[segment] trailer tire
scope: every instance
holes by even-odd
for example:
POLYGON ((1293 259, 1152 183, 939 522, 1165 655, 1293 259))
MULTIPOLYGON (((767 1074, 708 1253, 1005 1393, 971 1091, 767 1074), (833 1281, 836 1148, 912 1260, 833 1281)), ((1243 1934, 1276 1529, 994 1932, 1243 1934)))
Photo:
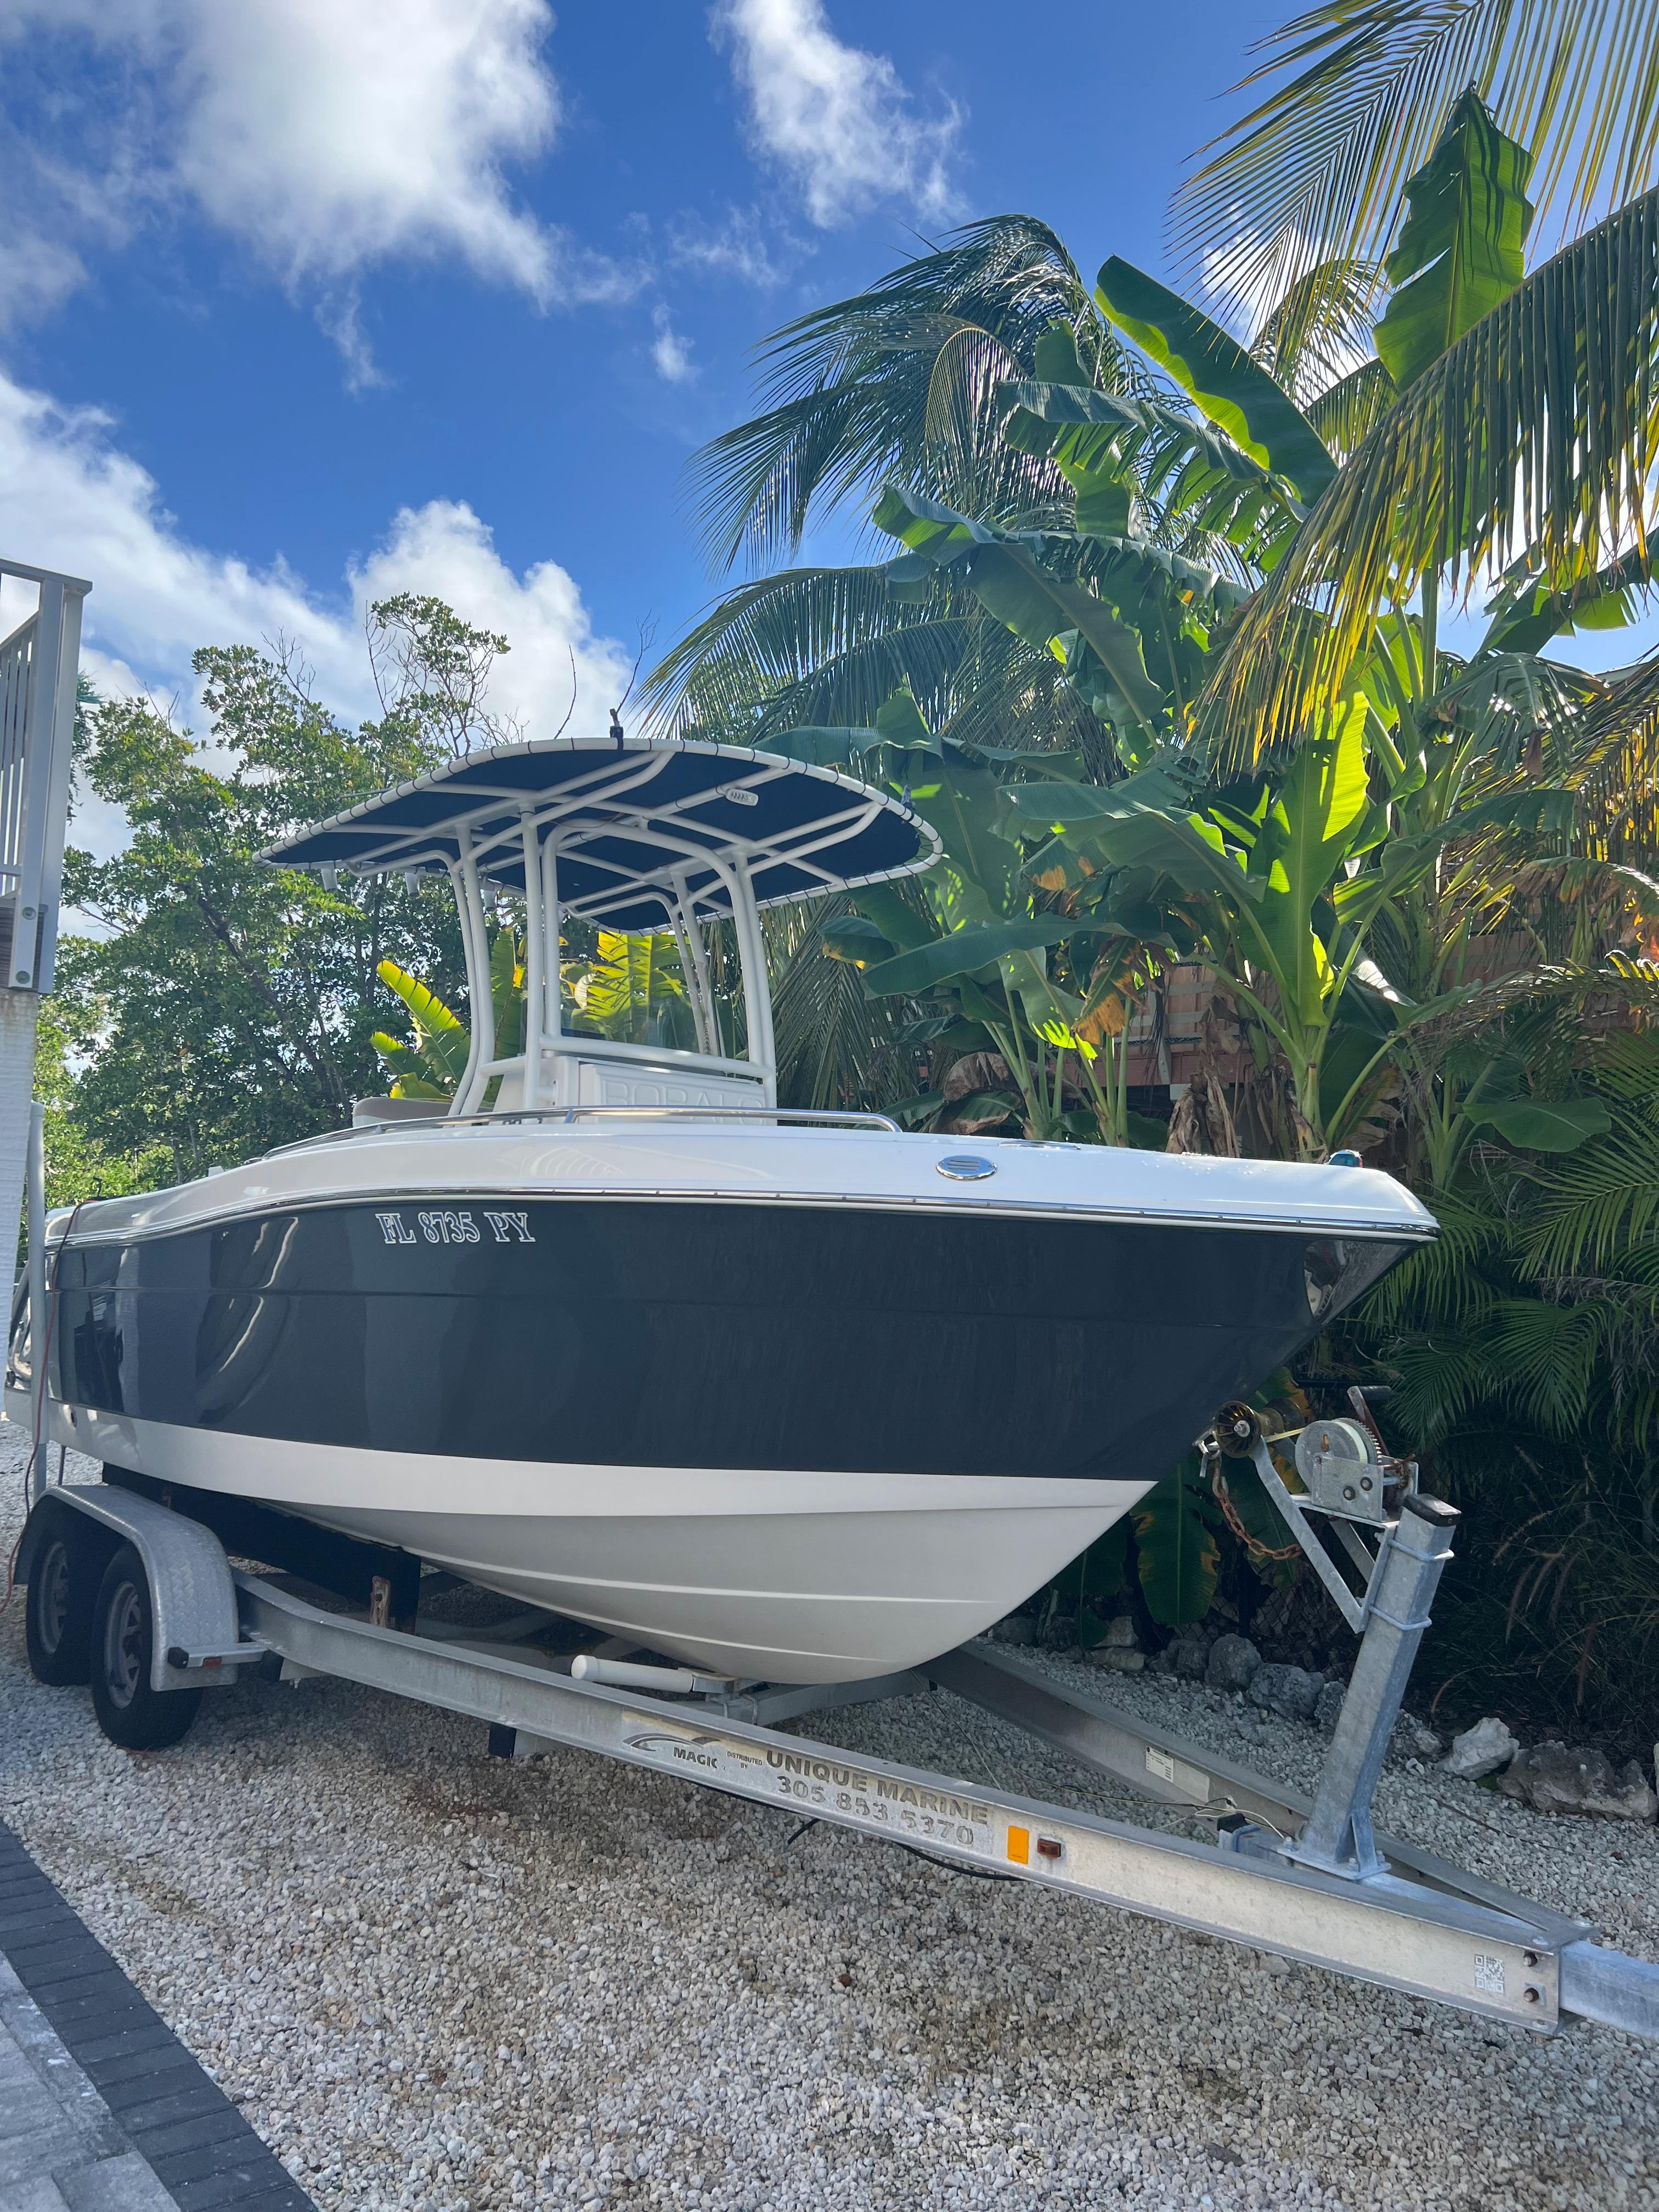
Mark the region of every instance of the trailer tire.
POLYGON ((154 1637, 154 1613, 147 1572, 136 1548, 124 1544, 107 1564, 93 1609, 89 1650, 93 1703, 101 1730, 112 1741, 128 1750, 159 1749, 179 1741, 193 1723, 203 1694, 200 1690, 155 1691, 150 1680, 154 1637))
POLYGON ((39 1546, 30 1570, 26 1613, 26 1644, 30 1670, 37 1680, 52 1687, 85 1684, 90 1672, 90 1633, 97 1583, 97 1562, 66 1515, 61 1515, 59 1528, 39 1546))

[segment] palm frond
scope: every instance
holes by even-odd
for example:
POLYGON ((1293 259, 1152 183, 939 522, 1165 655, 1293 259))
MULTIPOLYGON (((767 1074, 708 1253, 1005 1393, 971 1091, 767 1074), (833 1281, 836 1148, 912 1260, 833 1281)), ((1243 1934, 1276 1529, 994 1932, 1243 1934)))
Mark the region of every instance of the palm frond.
POLYGON ((1570 1305, 1524 1297, 1502 1300, 1490 1311, 1482 1330, 1482 1351, 1493 1372, 1503 1378, 1502 1393, 1540 1429, 1568 1434, 1584 1418, 1601 1347, 1601 1316, 1595 1304, 1570 1305))
POLYGON ((1416 1331, 1428 1327, 1462 1335, 1478 1324, 1490 1310, 1495 1294, 1482 1272, 1483 1264, 1502 1248, 1503 1224, 1491 1210, 1443 1192, 1433 1200, 1440 1232, 1434 1243, 1411 1252, 1370 1290, 1358 1311, 1365 1328, 1383 1331, 1416 1331))
MULTIPOLYGON (((692 726, 715 729, 743 742, 741 732, 757 729, 766 704, 811 689, 815 697, 826 691, 823 672, 861 653, 880 664, 887 688, 873 692, 868 713, 840 714, 842 722, 866 723, 915 662, 930 660, 941 671, 959 655, 958 624, 948 592, 940 587, 924 605, 898 604, 890 596, 884 567, 784 570, 738 589, 717 605, 649 673, 641 691, 642 712, 653 728, 684 734, 692 726)), ((803 713, 796 720, 832 718, 803 713)))
POLYGON ((1369 641, 1379 611, 1407 597, 1426 569, 1472 580, 1524 554, 1553 581, 1575 579, 1647 538, 1659 440, 1659 190, 1646 193, 1531 275, 1423 374, 1346 462, 1286 556, 1246 613, 1206 696, 1207 733, 1223 760, 1247 763, 1320 726, 1369 641))
POLYGON ((1346 460, 1362 443, 1395 403, 1400 394, 1381 360, 1368 360, 1307 402, 1303 410, 1323 444, 1340 460, 1346 460))
POLYGON ((1582 764, 1579 788, 1579 834, 1584 850, 1611 860, 1649 859, 1659 851, 1659 653, 1626 673, 1605 700, 1582 717, 1575 732, 1576 749, 1582 764))
POLYGON ((1421 1338, 1390 1350, 1388 1361, 1395 1378, 1388 1409, 1391 1429, 1409 1439, 1413 1449, 1432 1448, 1475 1409, 1501 1393, 1502 1379, 1483 1343, 1469 1337, 1448 1334, 1433 1338, 1421 1338))
POLYGON ((990 617, 972 593, 939 583, 921 605, 895 602, 886 593, 883 569, 787 571, 734 592, 667 655, 646 681, 643 706, 653 726, 665 732, 702 732, 750 744, 802 726, 871 727, 881 706, 898 690, 908 688, 932 727, 975 746, 1017 744, 1077 746, 1105 760, 1111 747, 1097 718, 1066 682, 1060 665, 990 617))
POLYGON ((1659 1031, 1650 1027, 1636 1030, 1615 1030, 1592 1043, 1588 1055, 1596 1088, 1608 1097, 1627 1103, 1647 1102, 1659 1097, 1659 1031))
POLYGON ((890 477, 950 504, 962 504, 1010 520, 1064 496, 1064 483, 1048 461, 1016 452, 996 436, 995 381, 1031 372, 1037 337, 1056 321, 1074 327, 1085 372, 1107 388, 1140 389, 1149 380, 1103 322, 1058 235, 1035 217, 1012 213, 968 225, 941 250, 906 262, 859 295, 816 310, 775 333, 763 349, 763 412, 705 447, 690 468, 694 509, 714 560, 727 568, 746 555, 758 567, 798 547, 811 515, 868 493, 890 477))
POLYGON ((899 1032, 915 1010, 903 1000, 872 998, 866 990, 860 971, 848 962, 826 957, 823 926, 853 910, 844 896, 817 902, 802 928, 798 908, 788 915, 793 940, 772 981, 779 1104, 800 1109, 881 1108, 914 1090, 915 1055, 899 1042, 899 1032))
POLYGON ((1535 1225, 1526 1246, 1529 1269, 1539 1276, 1565 1276, 1588 1264, 1604 1270, 1615 1267, 1626 1248, 1651 1242, 1659 1230, 1659 1100, 1651 1098, 1644 1104, 1617 1109, 1614 1127, 1540 1176, 1540 1195, 1535 1225))
POLYGON ((1212 287, 1236 313, 1264 297, 1276 299, 1318 263, 1334 258, 1379 258, 1389 243, 1405 180, 1423 164, 1462 92, 1472 86, 1492 109, 1502 129, 1535 154, 1534 196, 1557 236, 1564 237, 1646 186, 1659 144, 1659 27, 1647 0, 1322 0, 1260 41, 1261 63, 1235 90, 1265 90, 1250 110, 1202 151, 1208 156, 1177 190, 1171 213, 1176 245, 1205 263, 1212 287), (1222 235, 1239 243, 1217 264, 1213 242, 1222 235))
POLYGON ((1349 254, 1320 262, 1297 277, 1261 321, 1251 341, 1249 351, 1306 413, 1311 403, 1369 365, 1376 312, 1386 286, 1381 263, 1349 254))

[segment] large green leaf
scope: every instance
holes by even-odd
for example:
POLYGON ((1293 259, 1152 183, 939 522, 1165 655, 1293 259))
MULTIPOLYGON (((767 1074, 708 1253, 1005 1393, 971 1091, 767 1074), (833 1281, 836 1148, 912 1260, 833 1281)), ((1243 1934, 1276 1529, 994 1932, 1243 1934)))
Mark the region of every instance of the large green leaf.
POLYGON ((851 897, 856 911, 869 921, 892 945, 903 951, 930 941, 934 931, 927 917, 918 912, 903 893, 890 881, 860 886, 851 897))
POLYGON ((913 693, 907 689, 895 693, 879 707, 875 720, 876 730, 884 742, 902 752, 941 752, 939 739, 931 732, 921 713, 913 693))
POLYGON ((1478 94, 1471 88, 1461 95, 1428 161, 1407 184, 1410 211, 1386 269, 1394 294, 1375 335, 1377 352, 1398 388, 1403 391, 1520 283, 1525 273, 1522 247, 1534 211, 1523 191, 1532 165, 1532 155, 1498 130, 1478 94))
POLYGON ((1304 744, 1272 797, 1249 856, 1249 876, 1261 887, 1261 927, 1271 956, 1281 1001, 1306 1021, 1315 1021, 1334 983, 1327 947, 1313 925, 1316 903, 1326 895, 1354 846, 1356 831, 1370 807, 1364 738, 1367 709, 1363 697, 1354 698, 1334 733, 1304 744))
POLYGON ((1127 1515, 1093 1543, 1082 1558, 1079 1577, 1083 1595, 1109 1602, 1119 1596, 1122 1589, 1130 1523, 1127 1515))
POLYGON ((1006 787, 1002 793, 1005 805, 1025 823, 1046 824, 1059 829, 1127 818, 1150 807, 1184 811, 1192 800, 1175 775, 1159 760, 1114 784, 1086 784, 1059 780, 1006 787))
POLYGON ((1068 639, 1074 635, 1091 647, 1136 717, 1151 723, 1162 714, 1164 696, 1147 674, 1139 634, 1084 586, 1042 566, 1028 542, 994 530, 891 484, 876 506, 873 520, 881 528, 939 566, 957 569, 987 609, 1025 642, 1071 665, 1068 639))
POLYGON ((1147 804, 1131 793, 1139 777, 1103 790, 1046 784, 1006 794, 1006 800, 1022 814, 1043 819, 1095 864, 1119 869, 1148 869, 1168 876, 1184 891, 1220 891, 1230 902, 1259 898, 1259 888, 1226 850, 1219 830, 1176 805, 1147 804))
POLYGON ((1025 549, 1007 542, 979 547, 964 564, 966 577, 983 605, 1027 642, 1053 651, 1057 646, 1069 667, 1073 658, 1067 635, 1073 633, 1091 648, 1135 716, 1144 723, 1154 723, 1162 714, 1164 695, 1147 673, 1140 635, 1083 585, 1044 569, 1025 549))
POLYGON ((823 952, 828 957, 864 969, 878 961, 895 957, 897 948, 887 939, 874 922, 864 916, 854 914, 825 921, 821 926, 819 934, 823 952))
POLYGON ((1269 501, 1273 517, 1270 537, 1295 519, 1288 515, 1265 467, 1200 417, 1146 397, 1122 397, 1073 383, 1012 379, 998 386, 999 397, 1013 407, 1004 435, 1019 451, 1049 454, 1078 492, 1078 528, 1082 534, 1103 534, 1091 524, 1093 491, 1110 471, 1139 475, 1142 499, 1160 501, 1170 515, 1179 514, 1243 546, 1249 543, 1263 522, 1254 502, 1269 501))
POLYGON ((380 979, 404 1005, 414 1025, 417 1048, 434 1073, 440 1073, 453 1086, 465 1070, 470 1046, 469 1032, 455 1014, 421 980, 388 959, 381 962, 377 971, 380 979))
POLYGON ((1150 1611, 1161 1626, 1173 1627, 1201 1620, 1213 1599, 1219 1564, 1218 1549, 1212 1525, 1215 1509, 1203 1486, 1200 1455, 1194 1451, 1185 1456, 1174 1473, 1150 1491, 1133 1511, 1140 1583, 1150 1611))
MULTIPOLYGON (((954 752, 926 775, 918 769, 911 787, 911 804, 938 832, 945 847, 941 858, 921 878, 921 887, 941 928, 948 930, 1024 912, 1028 899, 1020 877, 1018 851, 999 832, 998 783, 993 771, 954 752)), ((867 909, 879 923, 881 917, 872 908, 867 909)))
POLYGON ((1606 1133, 1613 1125, 1607 1107, 1597 1098, 1555 1101, 1532 1099, 1485 1103, 1469 1113, 1476 1127, 1491 1128, 1506 1143, 1522 1149, 1551 1153, 1565 1153, 1575 1151, 1591 1139, 1606 1133))
POLYGON ((1115 255, 1102 264, 1095 299, 1107 318, 1172 375, 1210 420, 1228 433, 1250 458, 1291 483, 1307 503, 1315 501, 1336 473, 1335 463, 1301 410, 1270 375, 1223 329, 1177 295, 1115 255))
POLYGON ((1480 659, 1504 653, 1535 655, 1555 637, 1581 630, 1627 627, 1637 617, 1636 593, 1651 580, 1651 548, 1638 547, 1598 572, 1585 574, 1576 583, 1553 589, 1530 568, 1508 580, 1486 609, 1492 622, 1480 648, 1480 659))
POLYGON ((1082 410, 1066 420, 1077 426, 1049 429, 1042 419, 1023 409, 1018 410, 1018 427, 1010 424, 1010 441, 1018 451, 1048 452, 1075 493, 1077 526, 1080 533, 1113 536, 1126 533, 1131 526, 1133 484, 1119 441, 1126 429, 1139 434, 1144 427, 1141 413, 1133 401, 1116 403, 1116 414, 1096 410, 1093 403, 1108 398, 1085 381, 1074 334, 1068 325, 1057 325, 1040 336, 1035 352, 1036 392, 1067 392, 1082 410))
POLYGON ((933 942, 874 965, 866 972, 866 985, 874 994, 919 996, 956 976, 974 975, 1011 955, 1042 949, 1091 933, 1091 926, 1074 918, 1050 915, 969 925, 933 942))
POLYGON ((665 933, 612 933, 600 931, 598 956, 575 983, 577 1003, 582 1012, 618 1042, 685 1046, 694 1033, 674 939, 665 933))

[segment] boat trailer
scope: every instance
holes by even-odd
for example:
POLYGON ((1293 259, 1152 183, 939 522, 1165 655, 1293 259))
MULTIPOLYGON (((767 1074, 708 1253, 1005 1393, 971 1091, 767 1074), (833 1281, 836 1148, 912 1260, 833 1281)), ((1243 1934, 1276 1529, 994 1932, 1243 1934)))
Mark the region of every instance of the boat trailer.
POLYGON ((326 1675, 433 1705, 483 1723, 492 1753, 519 1759, 577 1748, 918 1850, 937 1860, 1079 1896, 1544 2033, 1576 2016, 1659 2039, 1659 1966, 1601 1947, 1591 1924, 1553 1912, 1370 1826, 1370 1803, 1458 1516, 1415 1491, 1415 1469, 1389 1459, 1368 1420, 1316 1423, 1296 1440, 1300 1491, 1289 1491, 1250 1409, 1229 1407, 1205 1449, 1249 1459, 1362 1639, 1316 1793, 1311 1800, 1088 1693, 1067 1688, 997 1646, 975 1642, 905 1674, 836 1686, 750 1686, 655 1662, 616 1637, 571 1657, 533 1646, 559 1616, 533 1610, 477 1630, 394 1607, 392 1577, 369 1573, 348 1613, 318 1605, 284 1578, 233 1568, 219 1535, 167 1503, 114 1481, 38 1491, 18 1553, 17 1580, 29 1583, 31 1662, 46 1616, 87 1635, 90 1660, 41 1678, 92 1680, 100 1720, 118 1741, 172 1742, 185 1732, 202 1691, 252 1668, 289 1683, 326 1675), (1174 1835, 866 1757, 783 1729, 815 1711, 922 1692, 933 1685, 961 1697, 1164 1807, 1187 1808, 1213 1840, 1174 1835), (1314 1523, 1320 1516, 1364 1583, 1356 1591, 1314 1523))

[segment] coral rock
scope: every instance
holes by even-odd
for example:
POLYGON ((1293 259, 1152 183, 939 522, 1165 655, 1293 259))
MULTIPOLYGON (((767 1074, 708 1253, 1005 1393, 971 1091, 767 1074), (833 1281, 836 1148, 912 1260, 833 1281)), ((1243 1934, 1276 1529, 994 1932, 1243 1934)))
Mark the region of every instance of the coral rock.
POLYGON ((1542 1813, 1574 1813, 1648 1822, 1654 1821, 1659 1803, 1639 1765, 1632 1759, 1617 1773, 1605 1754, 1598 1750, 1572 1750, 1561 1742, 1546 1742, 1518 1753, 1501 1778, 1499 1790, 1542 1813))

